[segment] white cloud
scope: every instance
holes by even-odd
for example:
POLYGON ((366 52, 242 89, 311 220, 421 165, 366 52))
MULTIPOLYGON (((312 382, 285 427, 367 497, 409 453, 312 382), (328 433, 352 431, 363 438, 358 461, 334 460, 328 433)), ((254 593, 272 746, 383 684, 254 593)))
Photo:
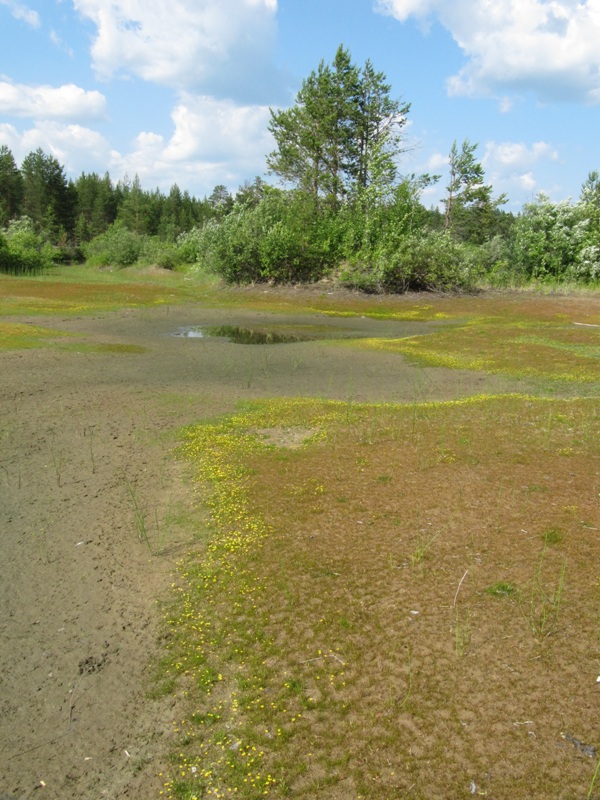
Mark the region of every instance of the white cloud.
POLYGON ((92 46, 93 65, 99 77, 105 80, 118 73, 131 74, 148 81, 180 90, 193 90, 224 97, 245 97, 250 102, 267 101, 265 89, 277 83, 278 77, 269 60, 276 34, 276 0, 128 0, 73 0, 76 10, 97 25, 97 35, 92 46))
POLYGON ((272 149, 273 143, 267 128, 270 115, 268 106, 237 105, 231 101, 218 101, 213 98, 183 95, 180 104, 174 109, 172 116, 175 126, 175 132, 169 143, 168 150, 171 157, 176 160, 198 157, 202 158, 208 155, 222 159, 228 158, 231 153, 235 154, 235 158, 255 162, 258 157, 264 158, 267 150, 272 149))
POLYGON ((536 187, 537 183, 532 172, 528 172, 523 174, 516 176, 515 181, 521 188, 529 193, 533 193, 536 187))
POLYGON ((514 103, 512 99, 506 96, 499 98, 499 109, 501 113, 507 113, 511 111, 513 107, 514 103))
POLYGON ((37 119, 90 119, 103 117, 106 112, 106 101, 104 95, 97 91, 86 91, 72 83, 57 87, 45 85, 37 86, 28 86, 20 84, 14 84, 7 81, 0 81, 0 113, 37 119))
POLYGON ((74 55, 74 52, 72 48, 66 45, 56 31, 51 30, 49 36, 52 43, 57 47, 67 53, 71 59, 74 55))
POLYGON ((152 132, 142 132, 136 137, 133 150, 127 154, 114 157, 111 169, 122 175, 126 173, 131 176, 138 174, 143 185, 157 186, 166 191, 175 182, 197 194, 209 193, 216 183, 223 183, 235 190, 247 177, 265 173, 265 154, 272 149, 273 143, 267 129, 269 111, 266 106, 246 106, 207 97, 195 97, 185 93, 171 114, 176 129, 168 140, 152 132))
POLYGON ((531 197, 539 190, 539 184, 532 167, 548 161, 555 162, 559 161, 559 152, 549 144, 542 141, 536 142, 529 146, 521 142, 506 142, 498 143, 491 141, 485 144, 485 153, 481 161, 486 171, 486 180, 493 185, 496 193, 506 192, 512 198, 515 194, 521 197, 524 192, 531 197))
POLYGON ((34 10, 16 0, 0 0, 0 5, 7 6, 13 17, 17 19, 22 20, 31 26, 37 28, 41 25, 39 14, 34 10))
POLYGON ((14 126, 7 123, 0 123, 0 145, 6 145, 13 153, 17 159, 17 151, 20 145, 20 135, 18 131, 14 126))
POLYGON ((451 34, 468 59, 466 66, 448 80, 448 90, 451 95, 493 95, 508 90, 514 92, 533 91, 542 101, 572 101, 600 105, 600 0, 451 0, 376 0, 378 10, 404 21, 412 17, 422 20, 437 18, 451 34))
POLYGON ((558 151, 550 145, 542 141, 535 143, 529 147, 525 144, 520 142, 508 142, 498 143, 491 141, 486 144, 484 156, 482 162, 486 169, 498 169, 502 168, 517 169, 525 168, 543 159, 557 161, 559 157, 558 151))
POLYGON ((137 174, 144 187, 151 189, 157 187, 166 192, 175 183, 198 196, 210 193, 216 184, 225 184, 234 191, 247 179, 264 174, 266 153, 273 149, 273 142, 267 128, 270 110, 265 106, 238 105, 231 101, 218 101, 213 98, 183 94, 171 115, 174 125, 172 136, 166 137, 150 131, 142 131, 135 137, 130 152, 117 152, 99 132, 86 127, 54 121, 40 121, 29 129, 21 130, 8 123, 0 124, 0 143, 9 146, 18 164, 30 152, 39 147, 59 160, 70 177, 76 178, 82 172, 109 172, 115 182, 127 174, 131 177, 137 174))
POLYGON ((52 121, 41 121, 31 128, 21 132, 11 125, 0 125, 0 144, 6 144, 12 151, 16 161, 20 163, 27 154, 39 148, 56 158, 70 176, 76 177, 83 171, 88 172, 95 171, 104 172, 107 168, 112 156, 109 144, 100 133, 78 125, 67 125, 52 121))
POLYGON ((447 168, 449 161, 449 156, 436 152, 429 157, 427 164, 427 171, 436 171, 443 168, 447 168))

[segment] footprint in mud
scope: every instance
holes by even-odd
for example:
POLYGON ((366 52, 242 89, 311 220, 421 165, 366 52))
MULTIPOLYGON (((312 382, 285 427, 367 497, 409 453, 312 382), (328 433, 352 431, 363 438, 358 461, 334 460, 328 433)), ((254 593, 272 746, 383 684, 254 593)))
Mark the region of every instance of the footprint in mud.
MULTIPOLYGON (((99 656, 88 656, 87 658, 80 660, 78 667, 79 675, 91 674, 102 670, 106 663, 108 658, 108 649, 99 656)), ((1 795, 0 800, 2 800, 1 795)))

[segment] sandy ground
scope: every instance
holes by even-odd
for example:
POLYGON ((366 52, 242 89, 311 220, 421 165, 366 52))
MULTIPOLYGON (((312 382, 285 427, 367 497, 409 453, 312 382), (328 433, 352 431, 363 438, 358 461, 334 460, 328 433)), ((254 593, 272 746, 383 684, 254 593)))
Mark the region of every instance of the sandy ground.
MULTIPOLYGON (((317 341, 289 345, 250 347, 213 339, 190 339, 171 335, 181 326, 200 324, 269 324, 269 314, 170 307, 64 319, 56 317, 29 321, 78 335, 80 344, 138 345, 144 350, 138 353, 61 350, 53 348, 0 353, 0 521, 2 577, 0 588, 0 799, 157 798, 161 783, 158 774, 175 713, 172 699, 148 699, 152 661, 160 652, 160 611, 156 600, 167 593, 176 558, 192 542, 192 533, 168 521, 175 507, 191 508, 192 492, 172 451, 177 430, 184 424, 233 409, 240 398, 268 396, 319 396, 343 399, 392 401, 452 397, 510 387, 477 374, 411 368, 398 356, 336 347, 317 341)), ((330 320, 313 315, 286 321, 345 327, 380 335, 423 330, 423 324, 391 323, 369 320, 330 320)))

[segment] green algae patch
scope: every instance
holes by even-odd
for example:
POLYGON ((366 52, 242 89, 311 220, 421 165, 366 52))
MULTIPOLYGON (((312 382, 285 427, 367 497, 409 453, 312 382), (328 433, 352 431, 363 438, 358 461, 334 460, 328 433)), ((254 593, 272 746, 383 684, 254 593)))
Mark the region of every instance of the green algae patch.
POLYGON ((21 323, 0 321, 0 351, 6 351, 24 349, 49 348, 62 351, 82 353, 115 354, 143 354, 149 349, 139 345, 123 343, 89 343, 73 340, 78 335, 58 330, 42 327, 27 323, 21 323))
POLYGON ((30 349, 49 346, 54 343, 51 341, 68 335, 67 333, 28 324, 21 323, 3 322, 0 321, 0 350, 7 350, 30 349))
POLYGON ((178 298, 176 293, 166 291, 164 287, 140 283, 101 283, 67 282, 50 279, 25 279, 0 276, 0 312, 2 316, 26 315, 75 314, 81 314, 101 310, 113 310, 118 308, 159 305, 175 302, 178 298))
POLYGON ((433 305, 414 305, 416 306, 403 310, 399 310, 392 308, 382 309, 364 308, 359 307, 354 310, 332 310, 319 308, 318 306, 312 307, 306 310, 313 312, 321 313, 327 316, 342 318, 354 318, 361 316, 379 320, 416 321, 450 320, 455 318, 451 313, 436 311, 433 305))
POLYGON ((353 342, 350 346, 401 354, 415 363, 427 366, 474 370, 526 378, 538 378, 569 383, 594 383, 600 381, 600 331, 593 327, 584 327, 566 323, 541 323, 534 320, 500 321, 496 318, 477 318, 468 322, 420 336, 396 340, 371 338, 353 342))
POLYGON ((271 712, 258 728, 243 719, 248 709, 248 693, 255 692, 260 681, 262 650, 270 644, 257 634, 262 625, 264 594, 268 589, 249 564, 273 529, 252 499, 252 460, 262 453, 278 448, 273 442, 294 441, 294 447, 319 440, 324 423, 336 416, 343 404, 301 400, 248 404, 240 413, 216 422, 193 426, 183 431, 180 455, 188 462, 202 502, 210 512, 213 527, 200 554, 196 552, 179 563, 175 597, 166 617, 169 631, 168 654, 161 664, 160 686, 178 680, 195 702, 186 718, 177 722, 175 733, 184 742, 174 759, 178 767, 164 786, 167 798, 187 796, 266 796, 277 781, 273 770, 265 763, 264 754, 282 741, 282 729, 277 723, 277 715, 281 710, 281 698, 271 704, 271 712), (286 431, 280 438, 275 431, 286 431))

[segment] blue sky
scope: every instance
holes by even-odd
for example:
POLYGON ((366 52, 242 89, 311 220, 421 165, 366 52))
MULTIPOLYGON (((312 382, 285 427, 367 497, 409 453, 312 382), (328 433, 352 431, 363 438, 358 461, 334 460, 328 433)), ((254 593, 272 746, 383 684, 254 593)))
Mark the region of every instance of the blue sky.
POLYGON ((510 201, 506 208, 515 211, 542 190, 553 199, 576 198, 588 173, 600 167, 600 0, 0 0, 0 143, 9 146, 19 165, 26 154, 39 147, 57 158, 71 178, 83 172, 109 172, 113 181, 138 174, 144 188, 168 191, 173 183, 201 198, 220 183, 235 191, 244 181, 265 174, 265 156, 273 148, 268 130, 269 108, 289 107, 303 80, 323 59, 330 63, 340 43, 349 49, 355 62, 361 66, 368 57, 388 77, 393 95, 412 105, 405 132, 408 149, 399 166, 404 173, 438 172, 443 178, 424 198, 426 204, 437 204, 443 196, 447 156, 454 140, 478 142, 477 154, 496 193, 506 192, 510 201))

